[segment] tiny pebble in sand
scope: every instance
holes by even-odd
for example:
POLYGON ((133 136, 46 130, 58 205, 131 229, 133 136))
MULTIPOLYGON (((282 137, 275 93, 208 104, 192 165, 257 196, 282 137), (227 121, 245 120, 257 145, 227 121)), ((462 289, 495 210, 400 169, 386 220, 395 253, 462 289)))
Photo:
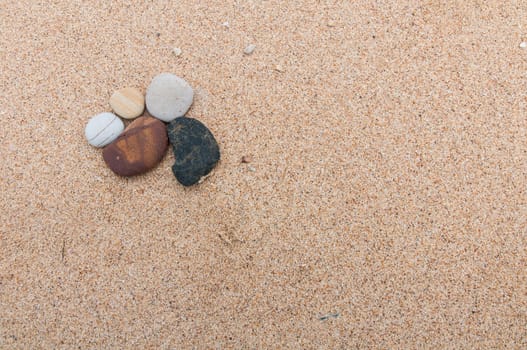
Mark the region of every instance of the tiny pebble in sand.
POLYGON ((244 54, 249 55, 253 53, 256 47, 256 45, 252 44, 248 45, 244 50, 244 54))
POLYGON ((182 54, 182 50, 179 48, 177 47, 173 49, 173 52, 176 57, 180 56, 182 54))

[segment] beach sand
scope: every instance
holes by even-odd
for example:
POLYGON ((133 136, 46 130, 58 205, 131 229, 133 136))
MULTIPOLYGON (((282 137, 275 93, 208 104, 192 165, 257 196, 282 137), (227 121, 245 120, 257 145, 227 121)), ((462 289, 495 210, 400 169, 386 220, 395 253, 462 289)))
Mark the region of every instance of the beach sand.
POLYGON ((0 1, 0 194, 0 349, 24 348, 295 349, 527 348, 527 50, 519 47, 527 37, 527 2, 517 1, 153 1, 0 1), (90 146, 84 138, 84 127, 91 116, 110 109, 108 101, 114 91, 131 85, 144 92, 154 75, 167 71, 187 79, 196 94, 188 115, 207 124, 220 144, 222 158, 212 175, 199 185, 187 189, 176 182, 170 168, 175 159, 170 151, 155 170, 134 178, 119 178, 105 166, 101 150, 90 146), (249 44, 257 46, 251 55, 243 54, 249 44))

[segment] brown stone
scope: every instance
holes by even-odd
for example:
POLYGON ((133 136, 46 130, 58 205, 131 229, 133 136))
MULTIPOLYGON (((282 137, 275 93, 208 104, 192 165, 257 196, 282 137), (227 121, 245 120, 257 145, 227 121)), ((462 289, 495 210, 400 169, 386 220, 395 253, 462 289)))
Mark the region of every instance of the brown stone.
POLYGON ((168 140, 166 126, 163 122, 155 118, 148 116, 143 116, 132 122, 116 140, 104 148, 103 153, 103 157, 106 163, 111 170, 118 175, 123 176, 132 176, 144 173, 153 168, 160 162, 164 155, 168 146, 168 140))

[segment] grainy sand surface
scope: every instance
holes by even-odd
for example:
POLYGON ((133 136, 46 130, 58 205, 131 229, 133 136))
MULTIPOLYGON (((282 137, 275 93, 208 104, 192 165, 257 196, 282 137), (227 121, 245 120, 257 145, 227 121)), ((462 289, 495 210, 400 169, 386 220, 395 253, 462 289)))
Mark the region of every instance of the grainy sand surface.
POLYGON ((527 1, 372 1, 28 1, 0 0, 0 349, 138 348, 183 349, 351 349, 356 348, 403 349, 527 348, 527 50, 519 47, 527 37, 527 1), (137 178, 121 179, 106 168, 100 150, 87 145, 83 129, 90 116, 110 109, 108 99, 115 90, 132 85, 144 91, 153 76, 168 71, 185 78, 195 90, 195 101, 188 114, 208 125, 220 144, 223 158, 213 174, 200 185, 186 189, 177 183, 170 170, 174 155, 168 153, 157 169, 137 178), (250 43, 257 46, 251 56, 242 53, 250 43), (242 156, 252 157, 251 164, 240 163, 242 156))

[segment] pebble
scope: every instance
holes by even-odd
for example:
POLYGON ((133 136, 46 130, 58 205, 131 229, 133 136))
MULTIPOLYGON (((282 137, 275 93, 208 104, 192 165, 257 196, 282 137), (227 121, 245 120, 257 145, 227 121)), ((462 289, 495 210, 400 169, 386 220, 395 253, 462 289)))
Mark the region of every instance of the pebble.
POLYGON ((176 47, 173 50, 174 55, 177 57, 181 55, 182 54, 182 50, 180 48, 176 47))
POLYGON ((248 45, 244 50, 244 53, 247 55, 249 55, 253 53, 256 47, 256 46, 257 45, 252 44, 248 45))
POLYGON ((115 141, 104 148, 103 153, 104 161, 111 170, 118 175, 123 176, 132 176, 144 173, 154 168, 162 159, 168 146, 168 139, 165 124, 159 120, 149 116, 142 116, 132 122, 126 129, 115 141))
POLYGON ((177 180, 184 186, 190 186, 199 182, 201 178, 209 174, 219 161, 220 157, 219 147, 213 135, 207 127, 199 121, 192 118, 182 117, 176 119, 169 123, 167 128, 169 140, 172 145, 175 157, 175 161, 172 170, 177 180))
POLYGON ((121 119, 114 114, 109 112, 104 112, 92 117, 87 124, 85 130, 85 137, 92 146, 99 147, 103 147, 114 141, 124 130, 124 125, 121 119))
POLYGON ((521 42, 519 46, 519 47, 523 49, 527 48, 527 42, 521 42))
POLYGON ((142 114, 144 110, 145 102, 144 96, 137 88, 128 87, 117 91, 113 93, 111 97, 109 102, 111 107, 116 114, 123 118, 128 119, 132 119, 136 118, 142 114))
POLYGON ((192 104, 193 98, 193 90, 185 80, 171 73, 162 73, 154 77, 147 90, 146 95, 146 106, 151 115, 165 122, 169 122, 178 117, 184 116, 192 104))

